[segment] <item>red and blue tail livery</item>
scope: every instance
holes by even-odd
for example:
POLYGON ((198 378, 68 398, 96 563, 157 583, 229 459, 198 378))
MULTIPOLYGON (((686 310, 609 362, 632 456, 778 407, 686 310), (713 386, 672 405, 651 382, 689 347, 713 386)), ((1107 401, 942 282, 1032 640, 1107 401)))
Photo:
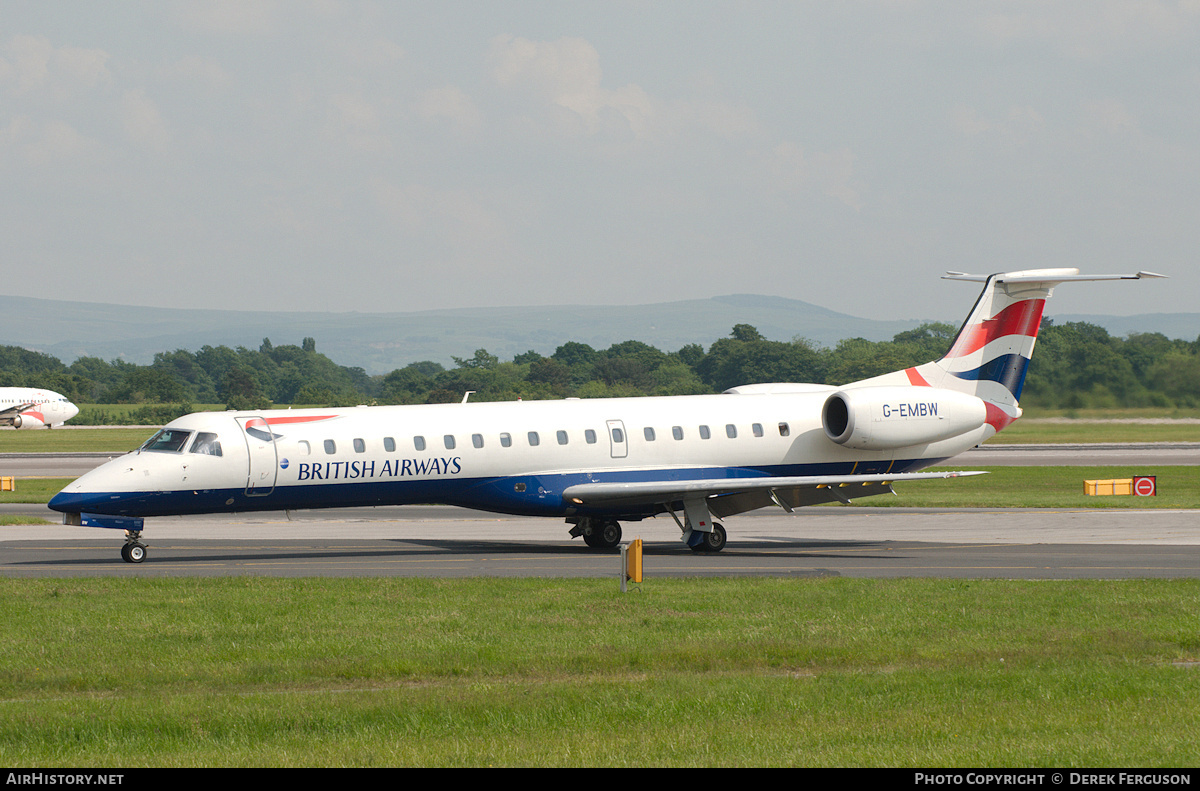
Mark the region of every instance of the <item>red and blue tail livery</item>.
POLYGON ((1086 276, 1073 269, 1043 269, 982 276, 949 273, 950 279, 983 282, 982 292, 947 353, 936 361, 841 386, 788 383, 749 383, 719 395, 448 404, 190 414, 171 422, 137 451, 104 464, 66 487, 49 502, 68 524, 125 529, 124 560, 139 563, 147 556, 142 538, 146 518, 165 515, 313 508, 441 503, 495 512, 566 519, 570 534, 594 549, 613 549, 622 539, 621 523, 662 515, 674 520, 686 545, 698 552, 718 552, 726 546, 727 532, 718 519, 764 507, 794 508, 892 492, 895 482, 981 474, 923 471, 985 441, 1021 416, 1019 401, 1046 300, 1057 286, 1066 282, 1161 277, 1151 274, 1086 276))

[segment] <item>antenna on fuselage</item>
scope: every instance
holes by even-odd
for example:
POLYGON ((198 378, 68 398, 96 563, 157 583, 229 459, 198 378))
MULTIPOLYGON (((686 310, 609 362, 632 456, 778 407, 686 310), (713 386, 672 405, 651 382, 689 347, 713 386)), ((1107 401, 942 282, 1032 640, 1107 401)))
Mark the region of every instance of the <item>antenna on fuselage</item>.
POLYGON ((463 398, 461 402, 463 404, 467 403, 470 395, 477 391, 472 391, 468 390, 470 391, 465 391, 463 398))

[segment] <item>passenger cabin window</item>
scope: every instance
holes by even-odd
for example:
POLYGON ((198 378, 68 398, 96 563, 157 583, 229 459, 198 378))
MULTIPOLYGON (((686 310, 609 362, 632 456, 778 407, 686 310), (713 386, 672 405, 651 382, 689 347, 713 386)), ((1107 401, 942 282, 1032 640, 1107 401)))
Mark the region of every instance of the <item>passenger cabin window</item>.
POLYGON ((356 453, 365 453, 365 443, 363 439, 359 438, 355 438, 353 441, 353 446, 356 453))
POLYGON ((591 429, 587 429, 584 433, 585 433, 585 440, 587 444, 595 444, 597 441, 597 436, 595 431, 591 429))
POLYGON ((446 449, 451 450, 455 448, 456 444, 455 437, 452 435, 444 435, 444 445, 446 449))
POLYGON ((681 426, 672 426, 672 435, 675 440, 682 440, 684 435, 683 436, 683 431, 681 426))
POLYGON ((298 442, 298 450, 300 454, 305 456, 310 455, 311 451, 310 445, 308 441, 302 440, 298 442))
POLYGON ((530 446, 536 446, 540 444, 540 439, 538 433, 534 431, 529 431, 527 437, 528 435, 528 441, 530 446))
POLYGON ((779 434, 784 437, 789 436, 790 432, 790 428, 788 423, 784 422, 780 422, 778 425, 779 434))
POLYGON ((395 452, 396 446, 394 438, 390 437, 385 437, 383 441, 384 445, 385 451, 390 452, 395 452))
POLYGON ((500 434, 500 442, 502 447, 511 447, 512 443, 512 439, 511 434, 505 432, 500 434))
POLYGON ((705 440, 709 439, 711 435, 709 427, 706 425, 699 425, 699 434, 701 439, 705 440))
POLYGON ((151 437, 140 449, 144 451, 163 452, 181 452, 192 432, 173 429, 164 428, 151 437))
POLYGON ((737 438, 737 430, 735 424, 726 424, 726 431, 727 437, 732 438, 737 438))
POLYGON ((207 432, 198 432, 195 440, 191 447, 191 453, 202 455, 222 456, 222 451, 220 441, 215 433, 207 432))
POLYGON ((415 450, 420 451, 424 451, 426 447, 425 437, 417 435, 419 436, 414 436, 413 441, 415 450))
POLYGON ((644 427, 644 437, 646 441, 655 441, 655 430, 651 427, 644 427))
POLYGON ((559 445, 568 445, 568 436, 566 431, 562 430, 558 430, 556 433, 557 441, 559 445))
POLYGON ((762 424, 758 423, 754 423, 752 426, 752 432, 755 437, 764 437, 764 432, 762 424))
POLYGON ((472 434, 472 441, 473 447, 479 449, 484 447, 484 440, 481 434, 475 433, 477 434, 472 434))
POLYGON ((336 453, 336 445, 334 441, 330 439, 324 440, 324 449, 327 455, 332 455, 336 453))

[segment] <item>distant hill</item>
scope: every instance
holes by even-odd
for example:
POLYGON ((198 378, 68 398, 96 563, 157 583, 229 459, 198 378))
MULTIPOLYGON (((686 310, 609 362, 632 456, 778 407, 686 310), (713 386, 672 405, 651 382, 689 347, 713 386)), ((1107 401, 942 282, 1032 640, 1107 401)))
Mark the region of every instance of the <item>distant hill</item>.
MULTIPOLYGON (((414 361, 431 360, 450 366, 452 356, 469 357, 480 347, 504 360, 531 349, 547 356, 566 341, 578 341, 600 349, 633 338, 670 352, 695 342, 706 348, 740 322, 753 325, 767 338, 786 341, 798 336, 828 347, 849 336, 884 341, 904 330, 919 326, 924 320, 880 321, 851 316, 797 300, 771 296, 732 295, 705 299, 630 306, 584 305, 438 310, 403 313, 326 313, 231 311, 139 307, 0 296, 0 344, 18 346, 51 354, 69 364, 82 355, 147 364, 157 352, 179 349, 195 351, 206 345, 257 348, 265 336, 275 344, 299 344, 305 336, 316 339, 317 349, 341 365, 360 367, 372 374, 385 373, 414 361)), ((1172 337, 1195 338, 1200 332, 1200 314, 1166 314, 1127 318, 1140 331, 1161 331, 1172 337)), ((1112 330, 1126 317, 1081 317, 1121 335, 1133 330, 1112 330)), ((932 319, 957 324, 961 317, 932 319)), ((1065 315, 1056 321, 1080 320, 1065 315)))

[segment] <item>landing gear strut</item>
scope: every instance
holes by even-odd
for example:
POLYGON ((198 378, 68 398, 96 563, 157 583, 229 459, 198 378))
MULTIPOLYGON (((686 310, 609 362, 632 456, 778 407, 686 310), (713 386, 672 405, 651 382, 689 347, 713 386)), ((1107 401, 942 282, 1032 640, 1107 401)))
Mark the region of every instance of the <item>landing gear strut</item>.
POLYGON ((727 539, 726 531, 721 524, 713 521, 705 498, 683 500, 684 512, 684 520, 681 520, 673 508, 667 508, 670 514, 682 531, 682 539, 688 547, 695 552, 716 553, 724 549, 727 539))
POLYGON ((140 542, 141 531, 126 531, 126 541, 121 550, 121 556, 124 561, 130 563, 139 563, 143 562, 146 556, 146 546, 140 542))

